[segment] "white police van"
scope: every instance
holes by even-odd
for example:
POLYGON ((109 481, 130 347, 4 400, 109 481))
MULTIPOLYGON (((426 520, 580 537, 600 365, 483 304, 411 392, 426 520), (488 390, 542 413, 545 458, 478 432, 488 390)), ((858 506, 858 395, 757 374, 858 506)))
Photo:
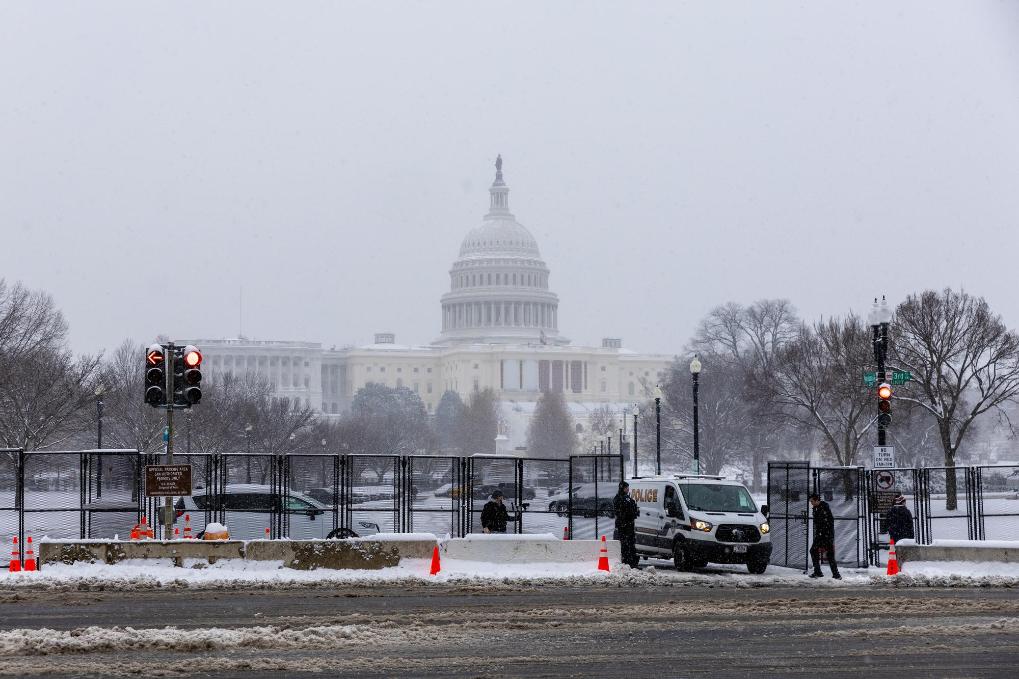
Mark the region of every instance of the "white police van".
POLYGON ((719 476, 690 475, 630 479, 629 493, 640 509, 635 524, 636 551, 644 557, 672 558, 678 570, 704 567, 707 563, 746 564, 750 573, 763 574, 767 568, 772 550, 766 505, 758 508, 750 493, 742 483, 719 476))

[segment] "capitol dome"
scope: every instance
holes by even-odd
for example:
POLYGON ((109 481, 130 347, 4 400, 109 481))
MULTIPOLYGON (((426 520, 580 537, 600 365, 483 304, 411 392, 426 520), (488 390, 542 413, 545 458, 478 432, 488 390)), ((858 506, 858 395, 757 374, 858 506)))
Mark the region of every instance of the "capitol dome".
POLYGON ((500 155, 496 161, 496 177, 490 189, 490 207, 481 224, 468 232, 461 245, 459 254, 450 271, 450 291, 442 297, 442 334, 436 344, 480 343, 495 344, 518 343, 564 344, 569 341, 558 334, 558 297, 548 289, 549 270, 541 257, 537 243, 532 234, 509 211, 508 188, 503 179, 502 160, 500 155))

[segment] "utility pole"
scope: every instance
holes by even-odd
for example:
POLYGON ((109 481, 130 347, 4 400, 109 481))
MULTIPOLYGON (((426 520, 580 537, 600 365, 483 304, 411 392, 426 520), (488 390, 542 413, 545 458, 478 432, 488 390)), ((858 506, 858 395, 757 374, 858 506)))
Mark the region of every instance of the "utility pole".
POLYGON ((892 380, 887 371, 886 363, 888 347, 888 332, 890 321, 890 313, 886 300, 883 295, 880 307, 875 297, 873 312, 871 317, 873 350, 875 362, 877 367, 876 380, 878 387, 879 404, 878 425, 878 441, 877 445, 883 447, 887 445, 887 429, 891 421, 891 409, 890 398, 892 393, 890 385, 892 380))

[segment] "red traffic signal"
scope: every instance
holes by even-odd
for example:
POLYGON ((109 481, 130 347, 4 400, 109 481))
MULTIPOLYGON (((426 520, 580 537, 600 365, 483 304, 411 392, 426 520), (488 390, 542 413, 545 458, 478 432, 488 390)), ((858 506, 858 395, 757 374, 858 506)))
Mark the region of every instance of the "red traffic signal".
POLYGON ((888 426, 891 421, 891 406, 890 399, 893 393, 891 386, 887 383, 883 383, 878 387, 879 409, 878 423, 882 426, 888 426))
POLYGON ((197 348, 192 345, 188 345, 184 350, 184 361, 186 368, 198 368, 202 361, 202 354, 197 348))

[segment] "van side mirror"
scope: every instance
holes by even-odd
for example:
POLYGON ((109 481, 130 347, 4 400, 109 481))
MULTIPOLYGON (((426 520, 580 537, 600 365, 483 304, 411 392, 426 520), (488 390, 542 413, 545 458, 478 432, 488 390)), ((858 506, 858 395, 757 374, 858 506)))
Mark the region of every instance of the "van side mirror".
POLYGON ((762 515, 766 518, 769 516, 769 505, 765 504, 761 506, 760 511, 762 515))
POLYGON ((675 518, 682 519, 683 515, 682 511, 677 503, 673 503, 666 506, 666 516, 670 518, 675 518))

